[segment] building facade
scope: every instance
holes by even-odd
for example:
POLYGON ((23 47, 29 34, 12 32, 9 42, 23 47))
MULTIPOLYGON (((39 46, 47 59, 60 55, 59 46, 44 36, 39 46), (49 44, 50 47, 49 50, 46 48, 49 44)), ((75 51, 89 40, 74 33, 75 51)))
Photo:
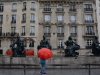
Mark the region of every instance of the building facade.
POLYGON ((85 54, 91 51, 92 40, 93 42, 94 36, 98 36, 96 18, 96 8, 95 1, 93 0, 39 0, 39 30, 40 30, 39 33, 39 42, 44 34, 52 46, 52 51, 53 49, 54 54, 58 54, 62 52, 61 51, 63 52, 65 47, 64 43, 68 38, 70 35, 76 43, 80 45, 81 49, 79 51, 80 53, 78 54, 83 55, 87 55, 85 54))
POLYGON ((80 45, 81 49, 79 51, 78 49, 80 55, 86 55, 87 52, 91 51, 91 45, 93 40, 95 36, 98 36, 98 33, 96 17, 96 9, 95 0, 0 0, 0 51, 1 51, 0 53, 5 55, 6 52, 9 48, 10 50, 10 44, 14 42, 16 39, 18 35, 24 40, 25 48, 26 49, 33 49, 35 53, 36 56, 37 52, 37 44, 38 46, 43 37, 43 35, 45 35, 47 40, 49 41, 52 47, 53 54, 56 55, 61 54, 59 53, 64 53, 64 49, 65 47, 64 43, 68 38, 70 35, 76 43, 80 45))
POLYGON ((100 21, 99 22, 100 18, 100 0, 96 0, 96 8, 97 20, 97 26, 98 30, 97 28, 98 32, 99 35, 98 36, 99 38, 98 38, 100 42, 100 21))
POLYGON ((0 0, 0 53, 5 55, 7 50, 10 49, 11 49, 10 46, 14 41, 16 41, 18 34, 24 41, 25 49, 30 49, 38 51, 37 50, 37 43, 38 39, 37 41, 38 33, 37 35, 38 31, 38 16, 37 18, 38 12, 37 14, 38 10, 37 11, 38 7, 38 2, 35 0, 26 0, 28 1, 24 0, 0 0))

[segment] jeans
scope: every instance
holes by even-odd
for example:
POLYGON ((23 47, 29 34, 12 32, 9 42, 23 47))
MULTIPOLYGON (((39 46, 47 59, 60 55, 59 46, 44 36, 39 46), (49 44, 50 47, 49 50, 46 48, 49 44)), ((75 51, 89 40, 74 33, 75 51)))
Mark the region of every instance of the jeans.
POLYGON ((44 73, 45 69, 45 64, 43 63, 41 63, 41 68, 40 72, 43 73, 44 73))

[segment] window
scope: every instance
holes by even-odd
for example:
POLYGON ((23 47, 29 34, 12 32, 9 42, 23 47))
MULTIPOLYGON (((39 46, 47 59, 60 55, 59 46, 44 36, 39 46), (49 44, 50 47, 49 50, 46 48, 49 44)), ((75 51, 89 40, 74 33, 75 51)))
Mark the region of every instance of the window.
POLYGON ((4 22, 3 21, 3 15, 0 15, 0 23, 4 22))
POLYGON ((50 8, 50 6, 51 5, 47 4, 46 3, 45 8, 50 8))
POLYGON ((11 46, 15 41, 16 40, 11 40, 11 46))
POLYGON ((24 47, 26 47, 27 46, 26 41, 25 39, 23 42, 24 43, 24 47))
POLYGON ((57 11, 63 11, 63 8, 61 4, 58 4, 57 9, 57 11))
POLYGON ((71 34, 76 34, 76 26, 72 26, 71 29, 71 34))
POLYGON ((26 2, 24 2, 23 5, 23 10, 26 10, 26 2))
POLYGON ((63 28, 64 27, 60 26, 58 28, 58 33, 63 33, 63 28))
POLYGON ((31 2, 31 10, 35 10, 35 2, 31 2))
POLYGON ((17 4, 15 3, 13 3, 12 7, 12 11, 16 11, 17 9, 17 4))
POLYGON ((0 12, 3 12, 4 8, 4 4, 0 4, 0 12))
POLYGON ((30 35, 34 35, 35 33, 35 28, 36 27, 32 26, 30 28, 30 35))
POLYGON ((22 26, 22 35, 25 35, 25 26, 22 26))
POLYGON ((86 42, 86 46, 92 46, 93 39, 87 39, 86 42))
POLYGON ((16 15, 14 15, 16 14, 12 15, 12 23, 16 23, 16 15))
POLYGON ((75 22, 76 20, 76 16, 75 15, 71 15, 70 18, 70 19, 71 22, 75 22))
POLYGON ((16 28, 15 27, 11 27, 11 33, 15 33, 16 28))
POLYGON ((34 42, 35 41, 31 40, 30 41, 29 47, 34 47, 34 42))
POLYGON ((22 23, 25 23, 26 21, 26 14, 22 14, 22 23))
POLYGON ((87 26, 86 29, 86 35, 93 35, 94 33, 94 31, 93 26, 87 26))
POLYGON ((85 8, 92 8, 92 4, 85 4, 85 8))
POLYGON ((62 39, 58 39, 58 45, 60 48, 63 44, 63 40, 62 39))
POLYGON ((71 9, 75 9, 75 5, 71 5, 70 8, 71 9))
POLYGON ((58 15, 58 22, 63 21, 63 15, 58 15))
POLYGON ((48 26, 47 25, 44 29, 44 33, 50 33, 50 27, 48 26))
POLYGON ((31 12, 30 18, 30 22, 35 22, 35 15, 32 13, 31 12))
POLYGON ((45 16, 45 22, 50 22, 50 16, 51 15, 47 14, 45 16))
POLYGON ((85 16, 85 20, 88 21, 92 21, 92 15, 90 14, 86 14, 85 16))
POLYGON ((22 26, 22 33, 26 32, 25 31, 25 26, 22 26))

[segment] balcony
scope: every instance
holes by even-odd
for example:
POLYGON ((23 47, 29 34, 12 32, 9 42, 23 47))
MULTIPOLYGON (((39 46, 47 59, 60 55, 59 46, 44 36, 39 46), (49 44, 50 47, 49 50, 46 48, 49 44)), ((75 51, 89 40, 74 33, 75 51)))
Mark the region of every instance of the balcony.
POLYGON ((57 12, 63 12, 65 10, 62 8, 57 8, 57 12))
POLYGON ((25 36, 25 32, 23 32, 22 31, 21 36, 25 36))
POLYGON ((49 37, 51 37, 51 33, 44 33, 44 36, 49 37))
POLYGON ((25 23, 26 23, 26 20, 23 20, 20 22, 25 23))
POLYGON ((30 44, 29 47, 34 47, 34 44, 30 44))
POLYGON ((6 35, 6 37, 15 37, 19 36, 19 33, 13 32, 9 33, 11 32, 7 32, 6 35))
POLYGON ((0 9, 0 12, 3 12, 4 9, 0 9))
POLYGON ((64 37, 64 33, 57 33, 57 37, 64 37))
POLYGON ((51 8, 44 8, 44 11, 51 11, 51 8))
POLYGON ((35 23, 35 20, 30 20, 30 23, 35 23))
POLYGON ((72 38, 73 36, 77 36, 77 33, 71 33, 72 38))
POLYGON ((4 23, 2 22, 4 21, 0 21, 0 24, 4 23))
POLYGON ((84 8, 84 10, 85 12, 89 12, 93 11, 93 8, 84 8))
POLYGON ((58 49, 64 49, 64 46, 57 46, 58 49))
POLYGON ((76 11, 75 7, 74 9, 69 9, 70 12, 76 12, 76 11))
POLYGON ((12 20, 11 23, 16 23, 16 20, 12 20))
POLYGON ((22 11, 26 11, 27 8, 23 8, 22 11))
POLYGON ((86 34, 82 37, 86 37, 91 38, 89 37, 94 38, 95 37, 95 33, 84 33, 86 34))
POLYGON ((35 11, 35 8, 30 8, 30 10, 35 11))
POLYGON ((34 36, 36 34, 34 33, 30 33, 30 36, 34 36))
POLYGON ((86 46, 85 45, 86 49, 91 49, 93 47, 91 46, 86 46))
POLYGON ((94 20, 85 20, 85 23, 94 23, 94 20))
POLYGON ((10 11, 14 12, 17 12, 17 9, 13 9, 10 11))
POLYGON ((5 33, 0 32, 0 37, 5 37, 5 33))

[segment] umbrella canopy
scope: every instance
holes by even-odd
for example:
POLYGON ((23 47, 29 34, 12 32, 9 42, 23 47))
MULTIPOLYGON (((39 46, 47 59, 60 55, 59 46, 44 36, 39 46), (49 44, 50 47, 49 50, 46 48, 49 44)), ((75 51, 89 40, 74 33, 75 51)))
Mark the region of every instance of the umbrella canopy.
POLYGON ((9 50, 9 48, 6 52, 7 55, 12 55, 13 54, 12 50, 9 50))
POLYGON ((47 60, 48 59, 52 57, 52 51, 50 49, 46 48, 43 48, 39 49, 39 50, 37 54, 39 58, 47 60))

